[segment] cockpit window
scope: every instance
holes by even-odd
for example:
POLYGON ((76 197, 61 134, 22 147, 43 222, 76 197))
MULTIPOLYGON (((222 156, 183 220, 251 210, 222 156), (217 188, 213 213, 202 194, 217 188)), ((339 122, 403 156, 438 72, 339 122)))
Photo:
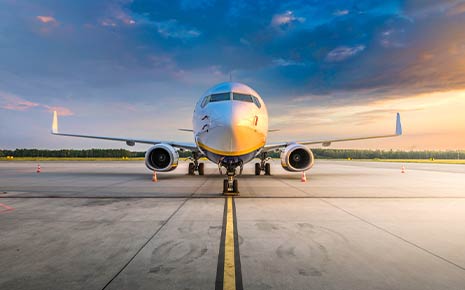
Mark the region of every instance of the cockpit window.
POLYGON ((225 101, 230 100, 230 93, 228 92, 226 93, 212 94, 210 97, 209 103, 210 102, 214 102, 225 101))
POLYGON ((248 102, 252 103, 253 101, 252 96, 250 95, 237 93, 233 93, 233 100, 248 102))
POLYGON ((204 108, 206 106, 210 99, 210 96, 206 96, 203 100, 201 104, 201 107, 204 108))
POLYGON ((261 108, 261 104, 258 98, 254 96, 252 96, 253 100, 253 101, 258 108, 261 108))

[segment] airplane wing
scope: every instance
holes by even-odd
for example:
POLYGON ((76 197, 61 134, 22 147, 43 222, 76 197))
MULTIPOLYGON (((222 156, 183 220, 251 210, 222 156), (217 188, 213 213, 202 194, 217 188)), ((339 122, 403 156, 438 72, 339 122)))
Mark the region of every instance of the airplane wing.
POLYGON ((64 136, 76 137, 97 139, 117 141, 121 141, 125 142, 129 146, 134 146, 135 143, 152 144, 153 145, 163 143, 168 144, 174 147, 186 150, 193 151, 198 151, 197 147, 194 143, 190 143, 171 141, 167 141, 144 139, 135 138, 113 137, 102 136, 84 135, 78 134, 60 133, 58 130, 58 120, 57 113, 55 110, 53 113, 53 118, 51 134, 53 135, 64 136))
POLYGON ((264 152, 278 150, 289 145, 290 144, 295 143, 305 145, 321 144, 325 147, 329 147, 332 143, 337 142, 351 141, 360 140, 372 139, 392 137, 402 136, 402 126, 399 113, 397 113, 396 122, 396 130, 394 134, 381 135, 375 136, 356 137, 350 138, 338 139, 316 140, 310 140, 287 142, 280 142, 276 143, 266 144, 263 149, 264 152))

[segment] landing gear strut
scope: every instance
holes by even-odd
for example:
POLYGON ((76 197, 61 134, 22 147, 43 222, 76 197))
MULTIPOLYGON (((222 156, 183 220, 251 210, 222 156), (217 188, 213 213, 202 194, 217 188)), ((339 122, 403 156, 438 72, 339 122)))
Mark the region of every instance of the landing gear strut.
POLYGON ((223 194, 228 195, 234 194, 232 195, 234 195, 239 193, 238 186, 238 180, 233 178, 235 173, 228 173, 228 178, 223 180, 223 194))
MULTIPOLYGON (((242 161, 236 162, 231 162, 233 161, 227 162, 228 161, 224 162, 221 162, 221 164, 219 164, 219 167, 223 166, 227 169, 226 170, 227 179, 224 179, 223 184, 223 194, 228 195, 235 195, 239 194, 238 185, 238 181, 235 177, 236 173, 236 168, 240 166, 240 171, 239 175, 242 174, 243 168, 243 163, 242 161)), ((221 169, 220 167, 220 171, 221 173, 221 169)))
POLYGON ((260 163, 255 163, 255 175, 257 175, 257 176, 261 174, 261 171, 264 171, 264 174, 267 175, 271 175, 271 165, 266 161, 269 161, 271 158, 267 156, 266 151, 265 153, 261 153, 259 156, 260 160, 260 163))
POLYGON ((195 171, 197 171, 199 175, 204 175, 204 163, 199 163, 198 161, 199 157, 198 153, 193 153, 193 157, 190 159, 194 162, 190 162, 188 168, 188 174, 191 175, 195 175, 195 171))

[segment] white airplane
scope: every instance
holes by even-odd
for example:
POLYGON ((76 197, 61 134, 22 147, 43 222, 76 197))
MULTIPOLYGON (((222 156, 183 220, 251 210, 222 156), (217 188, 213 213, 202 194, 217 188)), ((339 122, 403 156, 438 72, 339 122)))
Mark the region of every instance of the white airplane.
POLYGON ((57 115, 56 110, 53 115, 52 134, 55 135, 123 141, 129 146, 133 146, 137 143, 152 144, 145 154, 145 164, 150 171, 165 172, 174 170, 178 164, 178 151, 188 150, 192 152, 192 156, 188 171, 189 175, 194 175, 195 171, 200 175, 204 175, 204 164, 199 162, 199 158, 204 157, 217 164, 221 175, 223 166, 226 170, 227 179, 224 179, 223 188, 223 193, 238 193, 238 181, 234 178, 238 167, 241 175, 244 164, 256 158, 260 159, 260 163, 255 163, 255 175, 260 175, 263 170, 265 175, 270 175, 269 152, 281 152, 281 165, 285 170, 293 172, 300 172, 309 170, 314 165, 314 156, 312 152, 306 145, 321 144, 328 147, 334 142, 393 137, 402 135, 402 130, 399 113, 397 113, 395 134, 339 139, 293 141, 267 144, 268 127, 268 113, 264 102, 257 92, 245 84, 234 82, 225 82, 217 85, 206 91, 197 102, 193 115, 193 129, 179 129, 183 131, 193 132, 195 143, 189 143, 131 138, 120 138, 63 133, 59 133, 57 115))

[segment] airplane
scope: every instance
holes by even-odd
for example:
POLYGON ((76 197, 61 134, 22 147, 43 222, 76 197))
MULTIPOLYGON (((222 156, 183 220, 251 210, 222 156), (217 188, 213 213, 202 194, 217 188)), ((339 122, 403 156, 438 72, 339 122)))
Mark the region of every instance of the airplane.
POLYGON ((239 194, 238 181, 235 177, 239 167, 239 175, 242 174, 243 166, 257 157, 260 161, 255 164, 255 175, 260 175, 263 171, 265 175, 271 175, 270 152, 280 152, 281 165, 286 170, 292 172, 304 172, 313 167, 315 158, 308 145, 322 144, 325 148, 336 142, 338 142, 402 136, 402 127, 399 113, 397 113, 395 134, 337 139, 289 141, 274 143, 267 143, 267 133, 274 130, 268 130, 268 115, 266 106, 260 95, 250 87, 242 83, 236 82, 225 82, 216 85, 206 91, 196 103, 192 118, 193 129, 178 129, 193 133, 194 139, 192 143, 131 138, 124 138, 63 133, 58 132, 58 124, 57 111, 53 112, 52 135, 90 138, 125 142, 129 146, 133 146, 137 143, 154 145, 145 152, 145 165, 150 171, 167 172, 176 169, 178 165, 179 155, 178 151, 192 151, 192 156, 188 168, 188 175, 194 175, 196 171, 199 175, 204 175, 204 163, 199 162, 200 158, 205 157, 217 165, 221 175, 224 167, 227 178, 223 180, 223 194, 239 194))

